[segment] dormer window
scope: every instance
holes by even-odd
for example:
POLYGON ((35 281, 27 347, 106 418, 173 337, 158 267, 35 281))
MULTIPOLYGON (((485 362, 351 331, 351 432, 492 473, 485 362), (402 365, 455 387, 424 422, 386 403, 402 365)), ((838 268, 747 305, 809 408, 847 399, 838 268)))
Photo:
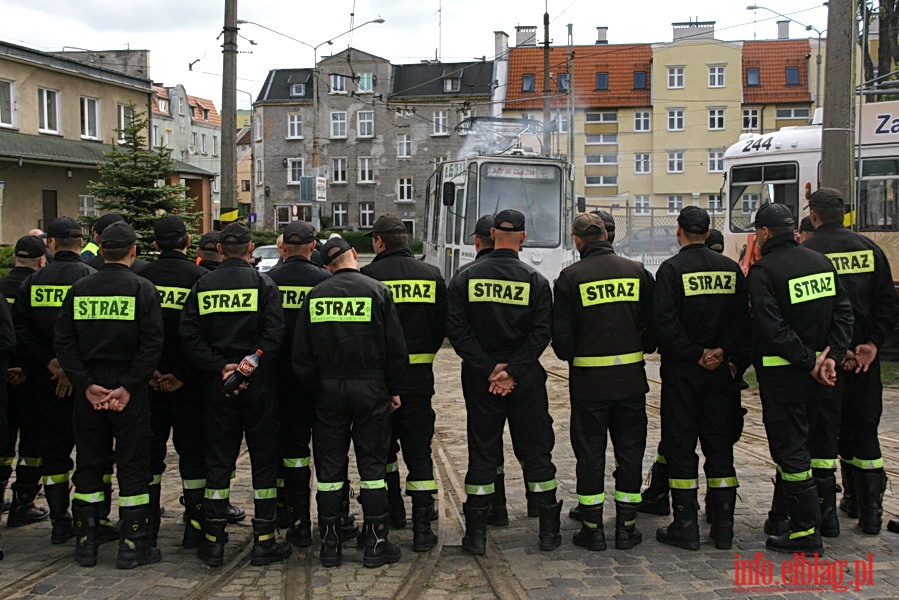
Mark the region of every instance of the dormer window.
POLYGON ((295 83, 291 85, 290 92, 291 97, 301 97, 305 96, 306 89, 305 87, 305 83, 295 83))
POLYGON ((210 119, 209 118, 209 110, 204 108, 202 110, 203 119, 206 120, 210 119))
POLYGON ((454 77, 448 77, 444 79, 444 92, 458 92, 460 89, 460 78, 454 77))
POLYGON ((168 100, 160 98, 159 100, 158 98, 158 103, 159 111, 163 113, 168 113, 169 111, 169 105, 168 100))

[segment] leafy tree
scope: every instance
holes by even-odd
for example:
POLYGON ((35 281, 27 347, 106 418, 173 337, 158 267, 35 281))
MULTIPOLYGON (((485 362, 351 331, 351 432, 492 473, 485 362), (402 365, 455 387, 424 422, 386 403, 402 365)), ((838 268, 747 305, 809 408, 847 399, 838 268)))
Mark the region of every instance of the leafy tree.
MULTIPOLYGON (((171 185, 165 183, 174 171, 174 162, 169 149, 150 150, 144 133, 150 125, 146 112, 136 112, 131 104, 132 121, 123 129, 119 130, 120 140, 105 156, 106 160, 98 165, 99 181, 91 181, 88 187, 98 198, 97 205, 103 212, 117 212, 145 238, 138 241, 139 254, 146 254, 152 251, 153 223, 164 214, 177 214, 184 219, 189 232, 194 233, 202 216, 201 212, 193 212, 196 200, 187 196, 188 187, 182 184, 171 185)), ((96 218, 85 218, 85 225, 92 226, 96 218)))
MULTIPOLYGON (((883 80, 893 80, 898 78, 893 73, 899 64, 899 0, 879 0, 875 5, 873 0, 858 0, 857 9, 862 28, 858 40, 862 54, 864 74, 864 81, 871 81, 877 77, 883 77, 883 80), (877 35, 877 56, 872 58, 870 40, 877 35)), ((876 100, 877 96, 867 96, 865 100, 870 101, 876 100)), ((888 99, 893 96, 880 96, 880 100, 888 99)))

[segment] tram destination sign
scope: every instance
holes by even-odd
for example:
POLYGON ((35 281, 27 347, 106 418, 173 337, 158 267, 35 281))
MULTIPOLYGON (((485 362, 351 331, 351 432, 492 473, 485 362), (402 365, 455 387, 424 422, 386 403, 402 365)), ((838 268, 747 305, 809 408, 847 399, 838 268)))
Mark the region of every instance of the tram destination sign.
POLYGON ((486 177, 491 178, 539 179, 545 180, 552 179, 557 175, 558 171, 555 167, 547 166, 524 164, 502 164, 492 163, 486 165, 486 177))

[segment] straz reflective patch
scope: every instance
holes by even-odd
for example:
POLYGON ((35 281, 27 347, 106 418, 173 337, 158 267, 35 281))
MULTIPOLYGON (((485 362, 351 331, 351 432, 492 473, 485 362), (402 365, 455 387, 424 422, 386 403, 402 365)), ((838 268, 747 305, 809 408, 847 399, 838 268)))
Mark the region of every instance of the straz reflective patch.
POLYGON ((389 280, 391 281, 381 281, 390 288, 395 303, 436 303, 436 281, 424 280, 389 280))
POLYGON ((470 279, 468 287, 468 302, 487 302, 525 306, 529 304, 530 283, 526 282, 486 279, 470 279))
POLYGON ((217 290, 198 292, 199 315, 215 313, 252 312, 258 311, 258 289, 247 289, 217 290))
POLYGON ((61 307, 71 285, 35 285, 31 287, 31 296, 30 298, 32 307, 61 307))
POLYGON ((579 288, 582 306, 587 307, 606 303, 621 302, 638 302, 640 293, 640 278, 620 278, 594 281, 580 284, 579 288))
POLYGON ((323 297, 310 299, 310 319, 312 323, 325 322, 370 322, 372 317, 372 299, 368 297, 323 297))
POLYGON ((282 308, 287 309, 300 309, 302 306, 308 293, 312 288, 312 286, 288 286, 279 286, 282 308))
POLYGON ((861 251, 840 253, 830 253, 826 254, 833 264, 838 274, 849 274, 868 273, 874 271, 874 254, 872 250, 865 250, 861 251))
POLYGON ((821 298, 835 296, 836 293, 833 273, 818 273, 815 274, 789 280, 788 283, 788 288, 790 295, 791 304, 796 304, 821 298))
POLYGON ((124 320, 131 321, 136 319, 136 298, 131 296, 75 296, 74 303, 74 320, 124 320))
POLYGON ((736 274, 733 272, 721 271, 714 271, 710 272, 695 272, 682 274, 682 279, 685 296, 708 295, 715 295, 719 294, 728 295, 732 295, 736 293, 736 274))
POLYGON ((162 308, 167 309, 182 310, 190 289, 186 288, 165 286, 158 285, 156 287, 160 302, 162 308))

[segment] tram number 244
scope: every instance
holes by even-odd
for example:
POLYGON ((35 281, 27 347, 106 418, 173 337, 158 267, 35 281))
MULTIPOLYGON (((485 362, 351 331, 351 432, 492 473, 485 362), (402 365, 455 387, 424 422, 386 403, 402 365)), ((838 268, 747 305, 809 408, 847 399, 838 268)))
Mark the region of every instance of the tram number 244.
POLYGON ((766 138, 758 138, 753 140, 749 140, 743 148, 741 152, 749 152, 763 150, 770 150, 772 144, 772 140, 771 136, 766 138))

